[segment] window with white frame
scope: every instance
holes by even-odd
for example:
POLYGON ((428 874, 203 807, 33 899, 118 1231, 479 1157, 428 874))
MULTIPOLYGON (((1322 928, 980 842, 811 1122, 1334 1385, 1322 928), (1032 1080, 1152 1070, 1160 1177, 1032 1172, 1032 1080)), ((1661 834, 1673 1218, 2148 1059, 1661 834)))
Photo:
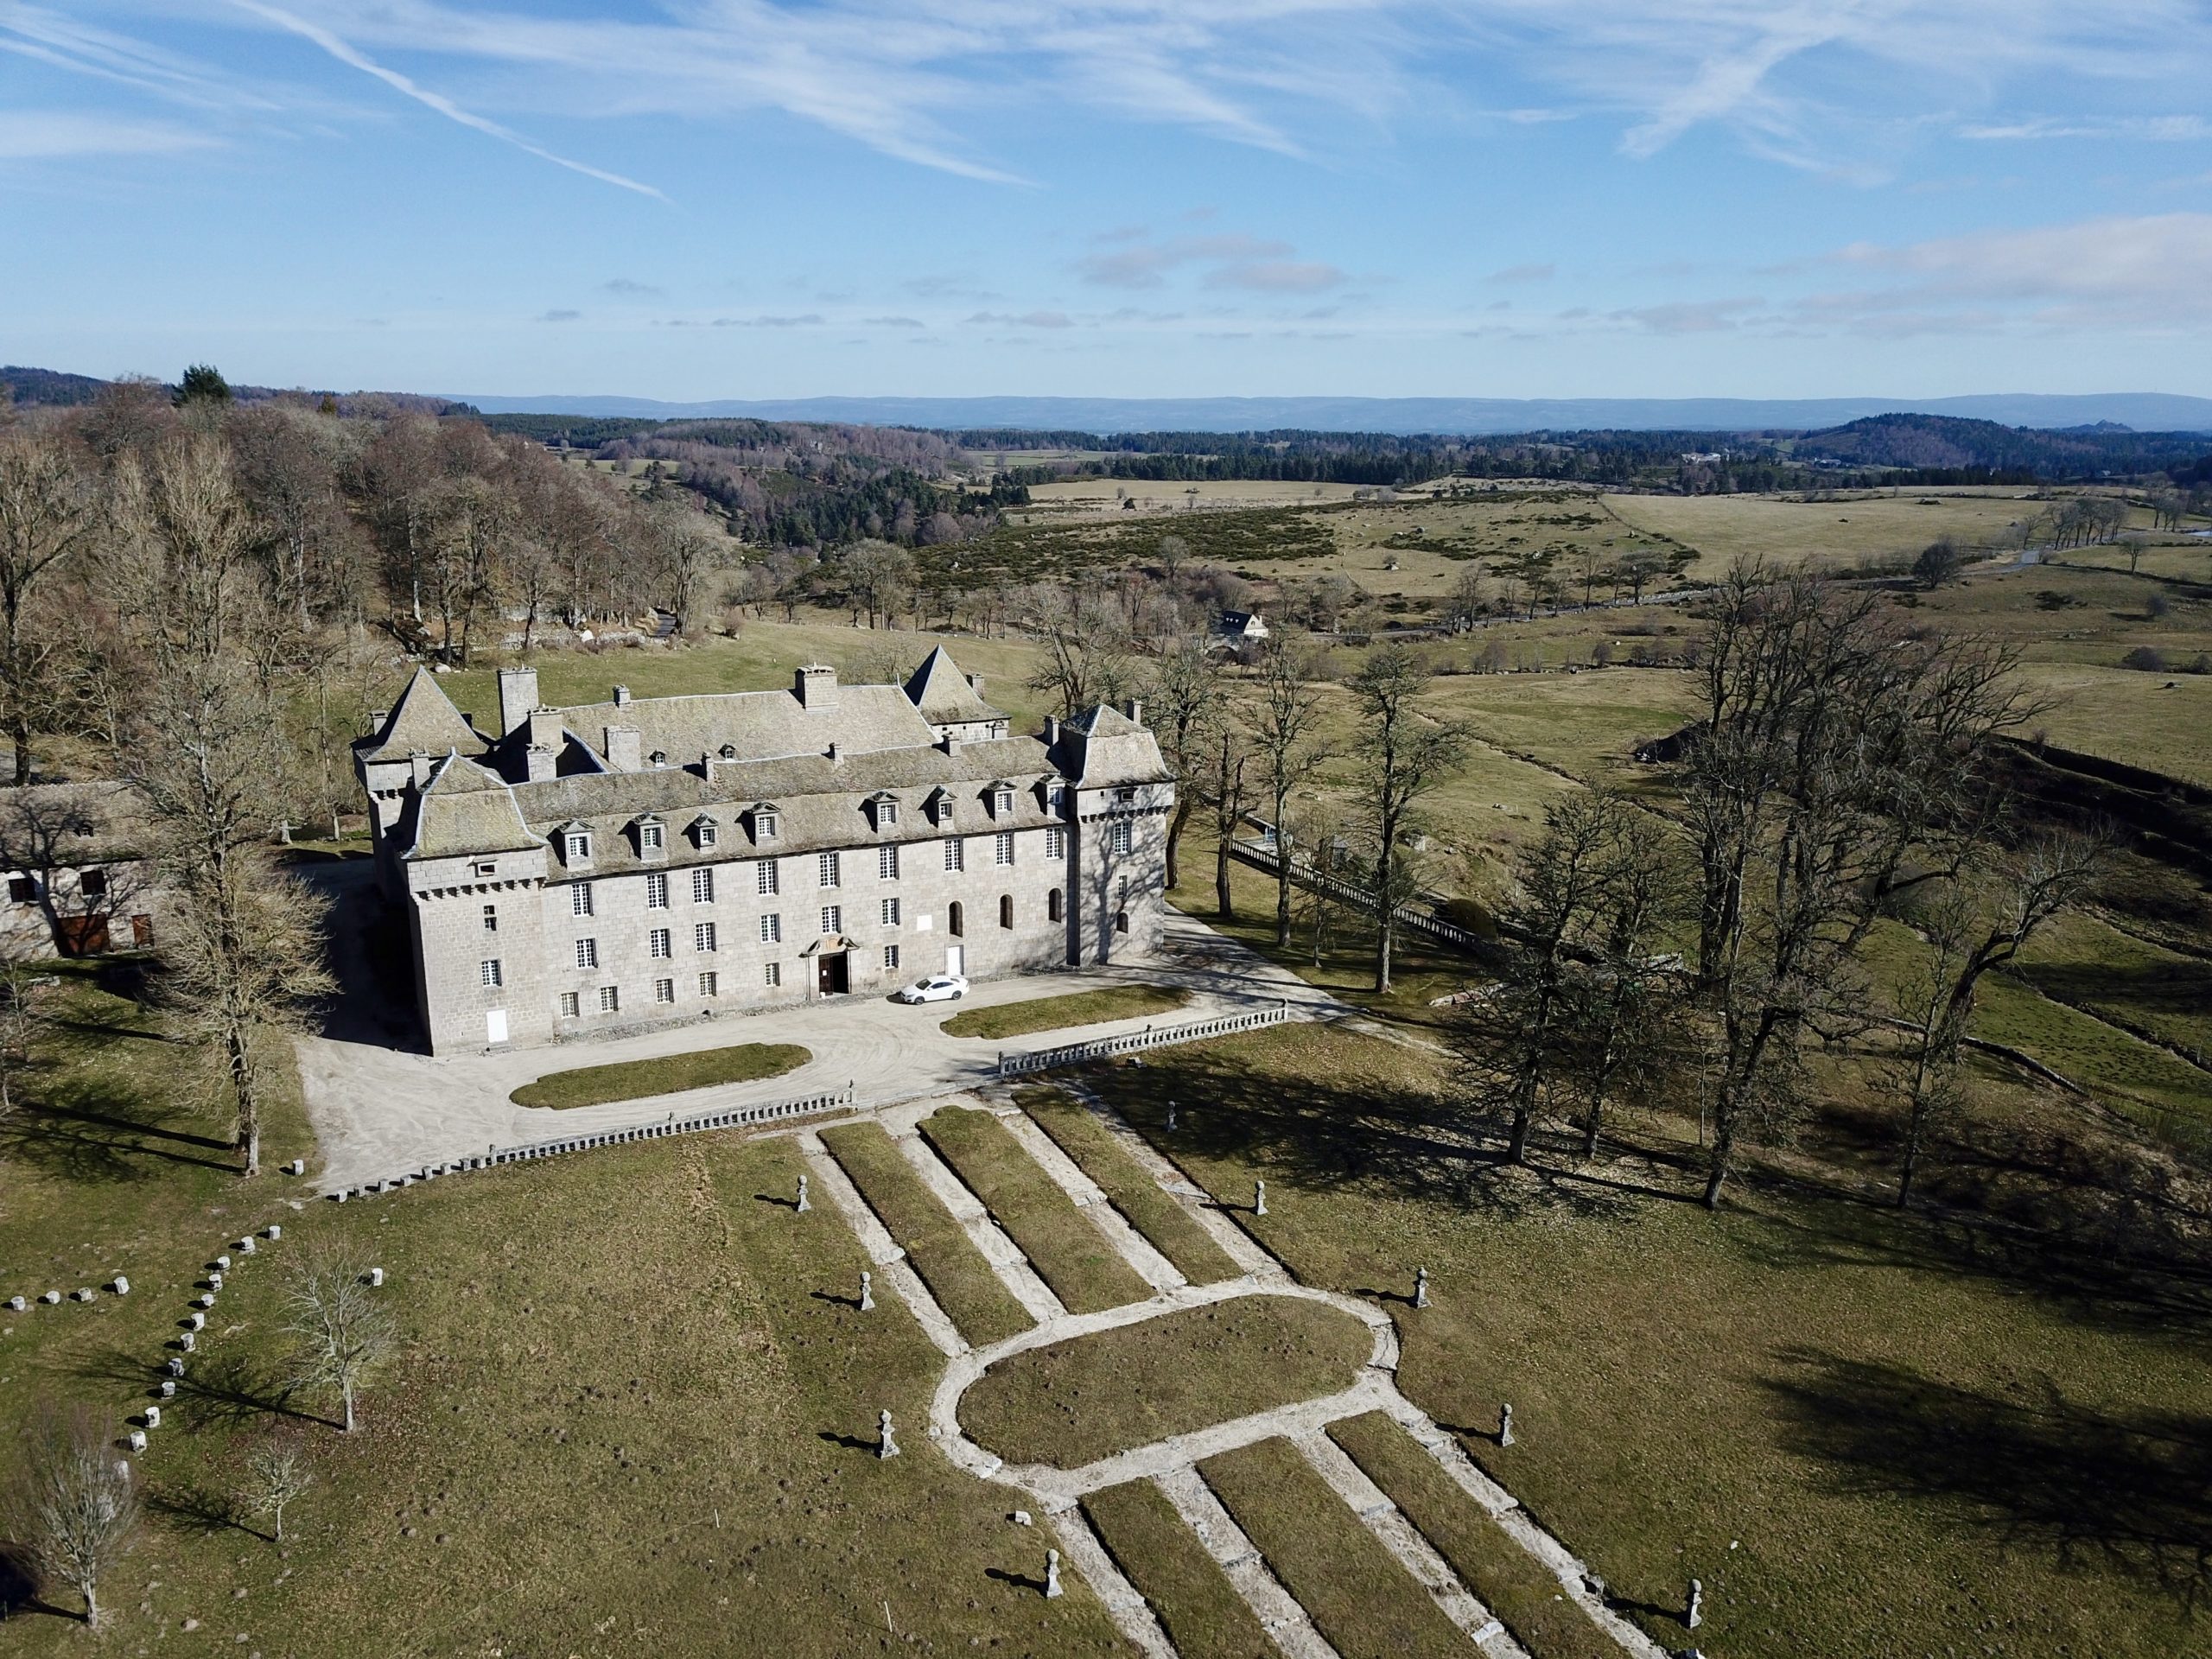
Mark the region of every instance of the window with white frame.
POLYGON ((880 830, 896 825, 899 820, 899 806, 894 799, 885 798, 876 801, 874 808, 874 826, 880 830))
POLYGON ((713 971, 700 973, 697 976, 697 995, 702 998, 713 998, 718 995, 718 974, 713 971))
POLYGON ((955 821, 956 803, 950 794, 939 794, 933 802, 935 822, 940 828, 949 826, 955 821))
POLYGON ((691 874, 691 896, 694 903, 712 903, 715 897, 715 872, 710 868, 702 868, 694 870, 691 874))
POLYGON ((664 826, 657 823, 645 823, 639 825, 640 850, 644 852, 658 852, 664 849, 664 826))
POLYGON ((762 915, 760 918, 760 938, 762 943, 781 943, 780 915, 773 912, 762 915))
POLYGON ((654 1001, 658 1004, 672 1004, 675 1001, 675 981, 671 978, 661 978, 654 981, 654 1001))
POLYGON ((881 900, 880 913, 881 925, 894 927, 900 925, 900 900, 896 898, 888 898, 881 900))
POLYGON ((900 952, 899 946, 894 944, 884 947, 882 953, 882 966, 887 970, 897 970, 899 966, 900 952))
POLYGON ((957 872, 964 868, 963 842, 959 838, 948 838, 944 843, 944 868, 946 871, 957 872))
POLYGON ((696 951, 714 953, 717 948, 717 936, 716 925, 711 921, 694 925, 694 943, 696 951))
POLYGON ((1109 848, 1114 854, 1125 855, 1132 851, 1133 830, 1131 822, 1126 818, 1112 820, 1109 833, 1109 848))
POLYGON ((665 909, 669 907, 669 886, 667 875, 663 873, 648 874, 645 879, 646 908, 652 910, 665 909))
POLYGON ((557 1004, 560 1018, 573 1019, 580 1017, 581 1010, 580 994, 574 992, 560 993, 557 1004))
POLYGON ((718 839, 718 827, 713 822, 702 820, 696 827, 696 845, 702 849, 710 849, 716 846, 718 839))
POLYGON ((820 913, 820 932, 824 936, 834 936, 842 932, 842 907, 838 906, 829 906, 822 907, 820 913))
POLYGON ((503 970, 501 959, 483 959, 480 965, 480 984, 485 987, 496 988, 503 985, 503 970))
POLYGON ((760 811, 754 814, 754 829, 756 840, 764 841, 778 838, 779 831, 779 815, 772 811, 760 811))
POLYGON ((656 928, 649 931, 649 957, 655 959, 667 959, 672 955, 671 930, 664 928, 656 928))
POLYGON ((591 916, 594 912, 593 887, 588 882, 578 882, 570 887, 572 914, 578 916, 591 916))
POLYGON ((761 895, 775 895, 779 892, 779 865, 774 858, 759 861, 756 866, 757 880, 757 893, 761 895))
POLYGON ((992 810, 995 817, 1010 817, 1014 810, 1014 794, 1011 787, 1000 787, 994 791, 992 810))
POLYGON ((588 832, 572 831, 566 834, 564 844, 565 857, 569 862, 588 861, 590 858, 590 839, 588 832))
POLYGON ((996 833, 994 837, 994 865, 997 867, 1012 866, 1014 862, 1014 836, 1012 831, 996 833))
POLYGON ((611 986, 601 987, 598 993, 598 1007, 601 1013, 619 1013, 620 1002, 618 988, 611 986))
POLYGON ((472 863, 472 876, 480 879, 493 877, 496 874, 496 861, 485 861, 472 863))
POLYGON ((879 847, 879 880, 897 880, 899 875, 899 848, 895 844, 879 847))
POLYGON ((1064 860, 1065 854, 1065 830, 1057 827, 1049 827, 1045 830, 1044 843, 1044 855, 1047 860, 1064 860))
POLYGON ((1056 814, 1064 812, 1066 803, 1066 790, 1065 785, 1054 784, 1048 791, 1048 802, 1050 810, 1056 814))
POLYGON ((764 964, 763 982, 765 987, 772 988, 779 987, 781 982, 781 963, 773 962, 764 964))
POLYGON ((498 917, 496 906, 492 905, 482 906, 481 917, 483 931, 495 933, 498 930, 498 917))
POLYGON ((575 966, 580 969, 593 969, 600 965, 595 938, 585 938, 575 940, 575 966))
POLYGON ((841 859, 837 851, 823 852, 818 855, 818 886, 826 888, 834 888, 840 886, 841 859))

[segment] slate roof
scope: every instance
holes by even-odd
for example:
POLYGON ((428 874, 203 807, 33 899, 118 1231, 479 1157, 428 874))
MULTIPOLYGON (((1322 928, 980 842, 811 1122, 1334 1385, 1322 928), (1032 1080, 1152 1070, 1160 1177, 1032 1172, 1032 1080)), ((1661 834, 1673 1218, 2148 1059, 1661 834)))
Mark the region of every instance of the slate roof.
POLYGON ((413 804, 407 859, 429 859, 535 849, 544 844, 524 823, 513 792, 496 774, 456 753, 449 752, 413 804))
POLYGON ((1060 752, 1060 766, 1082 787, 1090 788, 1166 781, 1172 778, 1153 733, 1109 704, 1101 703, 1063 723, 1060 752))
POLYGON ((933 650, 906 683, 904 694, 914 703, 925 721, 934 725, 1004 720, 1008 716, 982 701, 943 645, 933 650))
POLYGON ((566 729, 601 754, 607 727, 638 729, 641 755, 665 752, 671 766, 694 766, 728 745, 742 759, 823 753, 833 741, 845 753, 930 745, 935 736, 916 706, 899 686, 838 686, 834 708, 808 709, 790 690, 635 699, 620 706, 610 701, 560 709, 566 729))
POLYGON ((404 760, 415 753, 481 754, 489 746, 448 698, 429 668, 418 668, 378 732, 354 745, 359 757, 365 762, 404 760))

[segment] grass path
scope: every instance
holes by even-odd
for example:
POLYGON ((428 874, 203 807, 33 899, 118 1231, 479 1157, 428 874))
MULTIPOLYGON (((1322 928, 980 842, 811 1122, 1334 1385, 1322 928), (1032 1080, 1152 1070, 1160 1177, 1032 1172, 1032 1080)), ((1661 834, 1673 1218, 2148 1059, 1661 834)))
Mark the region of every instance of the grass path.
POLYGON ((748 1043, 667 1056, 582 1067, 548 1073, 513 1090, 510 1097, 518 1106, 569 1109, 769 1078, 789 1072, 810 1061, 812 1052, 800 1045, 748 1043))

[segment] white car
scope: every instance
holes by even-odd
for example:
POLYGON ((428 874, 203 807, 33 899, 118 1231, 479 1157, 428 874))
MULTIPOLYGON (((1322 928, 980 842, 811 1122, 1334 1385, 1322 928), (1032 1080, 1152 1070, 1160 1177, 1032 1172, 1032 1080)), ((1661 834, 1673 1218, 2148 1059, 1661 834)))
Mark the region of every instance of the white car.
POLYGON ((910 1005, 941 1001, 957 1000, 965 995, 969 982, 960 975, 944 974, 923 978, 895 993, 899 1001, 910 1005))

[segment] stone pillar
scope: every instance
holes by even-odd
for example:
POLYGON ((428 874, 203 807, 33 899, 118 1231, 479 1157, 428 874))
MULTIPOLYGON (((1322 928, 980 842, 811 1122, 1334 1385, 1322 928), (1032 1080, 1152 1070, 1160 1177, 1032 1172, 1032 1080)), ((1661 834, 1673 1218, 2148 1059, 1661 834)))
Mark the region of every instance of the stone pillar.
POLYGON ((1060 1554, 1057 1549, 1050 1549, 1047 1553, 1046 1574, 1044 1593, 1046 1599, 1058 1599, 1064 1595, 1065 1592, 1060 1579, 1060 1554))
POLYGON ((803 1172, 798 1175, 795 1210, 797 1213, 808 1213, 811 1208, 809 1190, 809 1176, 803 1172))
POLYGON ((1424 1267, 1417 1269, 1413 1305, 1416 1309, 1426 1308, 1428 1305, 1428 1270, 1424 1267))
POLYGON ((1499 1433, 1499 1445, 1503 1447, 1515 1445, 1513 1431, 1513 1409, 1510 1402, 1501 1406, 1501 1425, 1499 1433))
POLYGON ((1264 1217, 1268 1213, 1266 1202, 1266 1187, 1264 1180, 1255 1180, 1253 1213, 1257 1217, 1264 1217))
POLYGON ((864 1269, 861 1274, 860 1294, 858 1306, 859 1311, 864 1312, 872 1311, 874 1306, 872 1292, 872 1274, 864 1269))
POLYGON ((880 1412, 878 1459, 886 1459, 899 1455, 900 1450, 893 1437, 892 1415, 887 1408, 880 1412))

